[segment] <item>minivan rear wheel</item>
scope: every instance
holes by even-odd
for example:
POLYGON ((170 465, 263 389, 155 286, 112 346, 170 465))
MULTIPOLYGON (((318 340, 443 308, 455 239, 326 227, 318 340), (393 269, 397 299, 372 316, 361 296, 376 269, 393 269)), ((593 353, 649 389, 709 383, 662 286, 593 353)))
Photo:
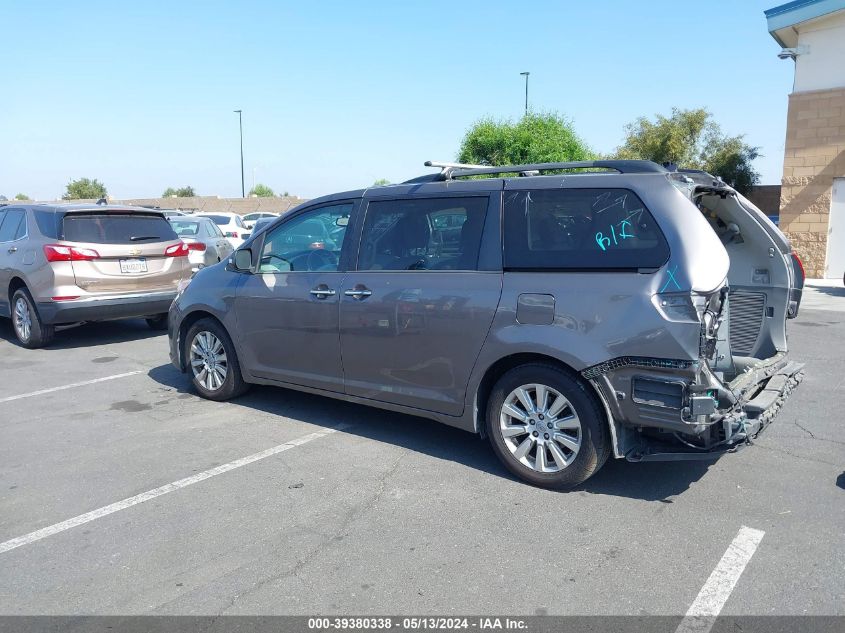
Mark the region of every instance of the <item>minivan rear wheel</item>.
POLYGON ((594 395, 588 392, 588 387, 565 371, 552 365, 532 363, 516 367, 503 375, 495 385, 488 400, 487 415, 487 432, 496 455, 510 471, 520 478, 538 486, 556 489, 568 489, 582 483, 599 470, 609 455, 610 443, 606 420, 594 395))
POLYGON ((55 333, 55 327, 43 323, 38 313, 29 291, 25 288, 20 288, 13 293, 11 304, 11 312, 13 328, 17 339, 22 346, 30 349, 34 349, 46 346, 52 341, 55 333))
POLYGON ((186 364, 192 378, 192 383, 199 395, 210 400, 223 401, 239 396, 247 390, 248 386, 242 378, 236 352, 230 337, 221 324, 213 319, 206 318, 198 321, 189 328, 185 338, 185 354, 186 364))

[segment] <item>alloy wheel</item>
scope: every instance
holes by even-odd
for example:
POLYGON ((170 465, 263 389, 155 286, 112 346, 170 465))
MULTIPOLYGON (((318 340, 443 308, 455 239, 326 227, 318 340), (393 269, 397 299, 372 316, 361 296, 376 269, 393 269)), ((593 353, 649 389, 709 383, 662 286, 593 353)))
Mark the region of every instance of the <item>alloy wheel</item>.
POLYGON ((500 413, 499 428, 505 445, 513 456, 522 464, 539 473, 556 473, 564 469, 574 461, 581 446, 582 436, 581 422, 575 409, 568 399, 555 389, 543 384, 525 384, 513 390, 504 401, 500 413))
POLYGON ((216 335, 208 331, 200 331, 195 335, 190 347, 190 363, 193 374, 197 381, 208 391, 216 391, 222 387, 228 373, 228 361, 224 345, 216 335))
POLYGON ((28 304, 23 297, 19 297, 15 302, 13 323, 16 333, 21 341, 26 342, 30 340, 32 328, 32 315, 28 304))

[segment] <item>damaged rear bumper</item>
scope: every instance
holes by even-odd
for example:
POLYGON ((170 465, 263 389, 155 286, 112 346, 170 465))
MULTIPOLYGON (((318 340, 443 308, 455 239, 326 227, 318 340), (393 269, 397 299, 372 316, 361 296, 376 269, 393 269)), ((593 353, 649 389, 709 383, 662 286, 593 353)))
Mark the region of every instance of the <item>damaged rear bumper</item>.
POLYGON ((697 375, 698 380, 707 377, 711 385, 698 386, 689 373, 668 370, 662 377, 654 369, 650 371, 622 369, 599 376, 591 376, 591 381, 605 400, 610 415, 615 456, 634 461, 713 460, 728 452, 736 452, 749 444, 770 424, 794 389, 803 379, 803 364, 792 361, 783 353, 764 360, 749 368, 728 384, 721 383, 707 370, 697 375), (643 378, 652 384, 662 379, 666 385, 682 385, 678 395, 683 404, 666 406, 669 396, 663 396, 664 402, 645 401, 637 394, 636 381, 643 378), (721 406, 708 416, 706 424, 696 424, 689 414, 705 389, 714 394, 717 383, 721 406), (624 384, 630 385, 627 393, 620 388, 624 384))

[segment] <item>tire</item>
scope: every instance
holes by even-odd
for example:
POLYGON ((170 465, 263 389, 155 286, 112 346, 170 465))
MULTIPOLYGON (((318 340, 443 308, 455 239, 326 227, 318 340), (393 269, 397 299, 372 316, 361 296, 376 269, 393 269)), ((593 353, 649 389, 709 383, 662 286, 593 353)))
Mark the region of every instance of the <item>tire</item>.
POLYGON ((494 451, 508 470, 521 479, 536 486, 553 489, 570 489, 584 482, 601 468, 610 453, 610 438, 606 417, 595 395, 589 392, 589 387, 563 369, 548 364, 532 363, 519 366, 505 373, 496 383, 488 400, 486 420, 487 433, 494 451), (527 400, 533 411, 523 404, 527 400), (537 401, 545 403, 538 408, 537 401))
POLYGON ((185 335, 184 352, 185 362, 194 388, 200 396, 209 400, 222 401, 234 398, 244 393, 249 388, 242 377, 236 352, 231 339, 223 326, 216 319, 204 318, 193 324, 185 335))
POLYGON ((53 340, 55 333, 55 327, 42 322, 30 293, 26 288, 20 288, 13 293, 11 303, 11 314, 13 330, 20 345, 26 348, 33 349, 44 347, 53 340))
POLYGON ((149 317, 145 319, 148 326, 153 330, 166 330, 168 326, 168 313, 160 314, 153 317, 149 317))

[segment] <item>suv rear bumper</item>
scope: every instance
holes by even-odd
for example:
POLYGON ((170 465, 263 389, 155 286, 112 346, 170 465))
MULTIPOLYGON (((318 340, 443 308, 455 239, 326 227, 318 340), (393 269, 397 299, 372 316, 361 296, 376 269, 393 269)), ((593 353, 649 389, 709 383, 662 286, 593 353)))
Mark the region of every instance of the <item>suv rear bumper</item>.
POLYGON ((167 313, 176 295, 175 291, 114 296, 106 298, 88 298, 56 302, 38 302, 37 307, 40 318, 45 324, 55 324, 142 317, 167 313))

